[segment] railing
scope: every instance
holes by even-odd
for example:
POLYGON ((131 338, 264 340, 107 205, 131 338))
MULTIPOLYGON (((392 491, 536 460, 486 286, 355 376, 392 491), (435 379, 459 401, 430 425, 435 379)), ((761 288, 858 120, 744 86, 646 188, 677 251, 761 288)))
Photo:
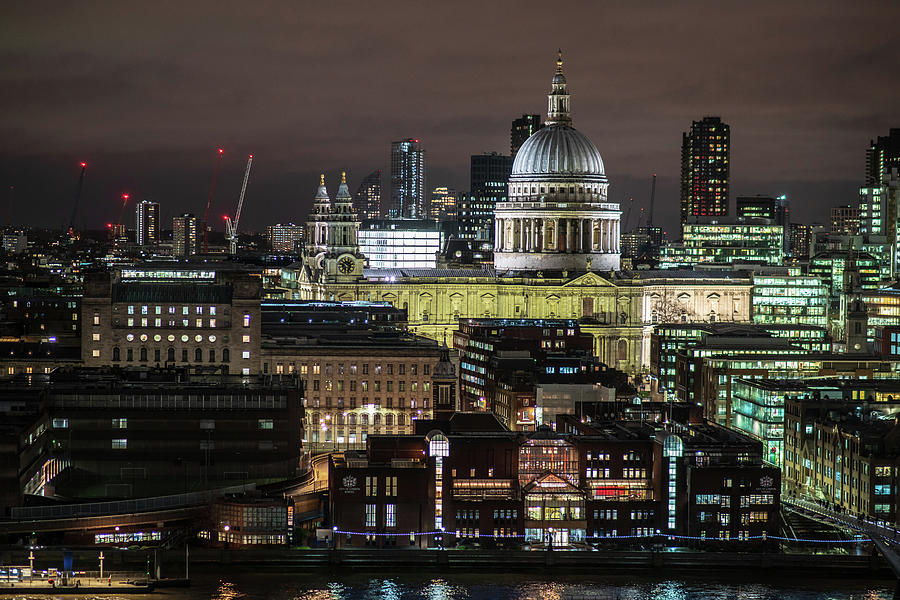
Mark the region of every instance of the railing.
POLYGON ((10 509, 11 520, 31 520, 56 519, 146 512, 208 504, 213 499, 224 495, 255 490, 256 485, 251 483, 212 490, 140 499, 37 507, 15 507, 10 509))
POLYGON ((871 536, 877 536, 891 541, 900 545, 900 530, 890 526, 885 521, 876 521, 857 517, 853 515, 837 512, 815 502, 790 496, 782 495, 781 502, 804 510, 822 515, 859 531, 864 532, 871 536))

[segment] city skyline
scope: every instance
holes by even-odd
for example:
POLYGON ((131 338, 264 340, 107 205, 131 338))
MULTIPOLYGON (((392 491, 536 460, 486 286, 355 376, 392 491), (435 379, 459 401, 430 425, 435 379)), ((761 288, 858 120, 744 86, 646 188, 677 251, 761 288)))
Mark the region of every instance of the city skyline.
MULTIPOLYGON (((165 8, 117 15, 102 9, 60 9, 47 21, 25 6, 13 9, 5 26, 17 34, 5 36, 3 81, 9 93, 2 115, 0 222, 7 222, 9 201, 13 200, 12 222, 57 227, 70 210, 80 160, 89 162, 78 222, 96 228, 109 221, 121 193, 128 190, 134 200, 161 201, 163 220, 186 211, 202 212, 219 144, 226 149, 212 220, 235 209, 244 157, 251 152, 259 156, 248 198, 244 227, 260 231, 269 223, 304 219, 318 175, 324 169, 330 181, 345 169, 354 184, 372 170, 389 168, 389 141, 416 136, 429 151, 428 181, 465 190, 469 156, 487 151, 507 152, 510 121, 524 113, 541 112, 547 82, 541 76, 559 44, 563 47, 577 100, 572 108, 582 130, 595 140, 615 180, 610 199, 646 206, 652 172, 658 174, 657 216, 670 233, 678 220, 679 138, 693 120, 718 114, 733 127, 731 195, 788 194, 797 220, 827 222, 829 206, 854 202, 865 175, 865 152, 871 139, 888 134, 899 84, 878 74, 892 71, 897 59, 889 50, 892 4, 871 2, 861 7, 834 3, 808 8, 778 5, 766 10, 697 5, 708 25, 701 36, 690 34, 694 13, 674 7, 635 7, 605 11, 603 42, 586 33, 597 25, 589 8, 550 26, 541 44, 534 44, 520 23, 530 11, 509 14, 501 7, 482 7, 488 22, 502 24, 489 35, 472 34, 476 44, 447 47, 440 36, 424 35, 421 52, 409 52, 411 42, 391 37, 379 26, 343 48, 336 32, 355 29, 372 14, 363 8, 338 15, 323 6, 305 11, 250 9, 261 31, 248 31, 237 45, 221 47, 221 31, 242 27, 227 9, 210 24, 199 23, 210 11, 198 4, 168 23, 165 8), (126 43, 138 17, 156 25, 137 44, 126 43), (709 46, 703 68, 690 69, 688 59, 709 46), (327 83, 328 93, 310 92, 310 80, 327 83), (740 21, 739 32, 724 25, 740 21), (352 94, 362 84, 370 93, 352 94)), ((460 19, 439 8, 398 13, 392 23, 427 32, 460 19)))

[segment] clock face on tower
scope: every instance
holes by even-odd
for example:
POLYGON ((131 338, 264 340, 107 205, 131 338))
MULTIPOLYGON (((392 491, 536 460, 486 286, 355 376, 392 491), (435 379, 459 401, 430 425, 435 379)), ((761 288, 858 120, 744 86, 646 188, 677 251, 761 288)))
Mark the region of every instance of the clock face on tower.
POLYGON ((344 257, 339 261, 338 266, 339 272, 342 274, 350 274, 354 269, 354 260, 350 257, 344 257))

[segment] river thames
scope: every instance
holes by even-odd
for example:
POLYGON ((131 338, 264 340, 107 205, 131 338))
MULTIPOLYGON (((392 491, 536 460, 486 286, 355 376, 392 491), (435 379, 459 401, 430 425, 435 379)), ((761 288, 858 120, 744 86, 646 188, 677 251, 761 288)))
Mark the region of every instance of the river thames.
POLYGON ((226 576, 209 573, 195 574, 190 589, 162 589, 152 594, 121 596, 136 600, 234 600, 409 600, 421 598, 431 600, 753 600, 885 600, 893 597, 894 583, 887 580, 832 580, 820 578, 765 580, 726 575, 658 578, 642 574, 618 577, 602 577, 573 574, 550 576, 522 574, 454 573, 431 576, 422 573, 404 572, 391 577, 381 574, 356 572, 332 573, 253 574, 238 573, 226 576))

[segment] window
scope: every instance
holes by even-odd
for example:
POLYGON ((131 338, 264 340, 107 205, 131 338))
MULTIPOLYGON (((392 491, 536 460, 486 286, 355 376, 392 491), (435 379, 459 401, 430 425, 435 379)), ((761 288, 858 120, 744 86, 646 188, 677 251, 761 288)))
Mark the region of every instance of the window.
POLYGON ((214 349, 210 349, 208 355, 209 353, 209 362, 211 363, 215 362, 215 351, 214 349))
POLYGON ((98 349, 93 349, 92 352, 92 357, 97 358, 101 357, 100 356, 100 350, 98 349))
POLYGON ((120 361, 120 348, 118 347, 114 347, 113 350, 113 356, 112 360, 115 362, 120 361))
POLYGON ((397 476, 385 476, 385 496, 397 496, 397 476))
POLYGON ((92 336, 92 341, 100 341, 101 337, 101 334, 99 333, 93 333, 92 336))
POLYGON ((140 361, 146 362, 148 360, 147 353, 147 348, 143 347, 140 350, 140 361))
POLYGON ((52 428, 69 428, 69 422, 67 418, 57 418, 52 420, 52 428))
POLYGON ((385 504, 385 527, 396 527, 396 504, 385 504))
POLYGON ((249 327, 250 325, 250 314, 246 312, 243 316, 243 327, 249 327))
POLYGON ((123 438, 117 439, 112 439, 111 444, 111 449, 127 449, 127 439, 123 438))
POLYGON ((170 362, 175 362, 175 350, 172 346, 167 349, 167 361, 170 362))
POLYGON ((245 359, 249 359, 250 357, 250 351, 243 351, 242 354, 242 358, 245 359))
POLYGON ((227 347, 222 350, 222 362, 226 363, 230 362, 230 351, 227 347))
POLYGON ((376 504, 365 504, 365 526, 368 528, 372 528, 376 527, 376 504))
POLYGON ((111 424, 112 428, 117 429, 123 429, 127 428, 127 418, 111 418, 111 424))
POLYGON ((250 335, 243 335, 242 338, 242 342, 245 343, 250 343, 250 335))
POLYGON ((258 428, 262 430, 272 430, 274 427, 274 423, 273 419, 258 419, 258 428))
POLYGON ((377 477, 373 476, 366 476, 366 496, 377 496, 377 477))

